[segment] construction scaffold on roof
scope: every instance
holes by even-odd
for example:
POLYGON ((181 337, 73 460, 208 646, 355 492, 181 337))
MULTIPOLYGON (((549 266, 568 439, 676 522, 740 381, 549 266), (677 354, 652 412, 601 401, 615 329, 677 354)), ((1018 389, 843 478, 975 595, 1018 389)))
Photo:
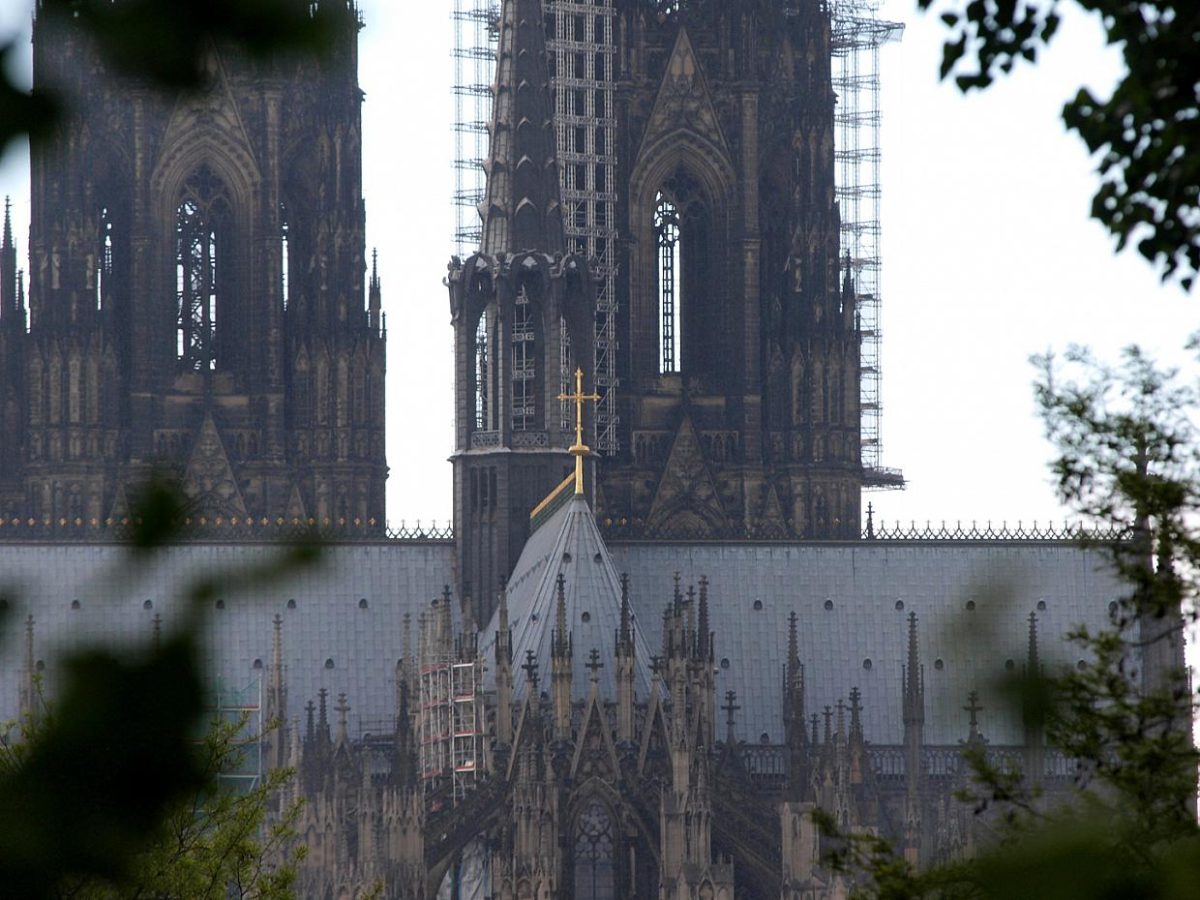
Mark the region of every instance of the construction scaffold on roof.
POLYGON ((417 722, 420 773, 425 796, 446 796, 452 804, 461 800, 475 783, 483 767, 484 713, 480 694, 481 672, 474 646, 454 637, 449 593, 434 603, 430 614, 421 616, 419 627, 418 715, 417 722))
MULTIPOLYGON (((597 405, 595 448, 608 456, 617 452, 615 302, 615 124, 613 102, 615 50, 613 0, 545 0, 552 71, 565 228, 570 250, 586 253, 594 262, 599 282, 593 353, 600 401, 597 405)), ((878 0, 834 0, 830 6, 833 35, 832 83, 838 99, 835 113, 837 188, 841 217, 841 245, 854 273, 862 335, 861 378, 861 447, 869 486, 902 487, 901 473, 881 467, 880 402, 880 166, 879 47, 902 36, 903 25, 878 19, 878 0)), ((478 207, 483 197, 499 9, 498 0, 454 0, 454 188, 455 216, 454 252, 464 257, 478 249, 481 233, 478 207)))

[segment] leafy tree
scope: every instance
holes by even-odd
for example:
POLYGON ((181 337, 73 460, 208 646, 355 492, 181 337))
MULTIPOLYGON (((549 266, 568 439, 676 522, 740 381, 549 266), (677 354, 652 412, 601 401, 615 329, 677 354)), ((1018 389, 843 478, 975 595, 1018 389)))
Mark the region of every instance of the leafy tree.
MULTIPOLYGON (((196 89, 205 83, 204 56, 212 46, 233 47, 252 58, 266 58, 283 53, 319 54, 329 50, 332 33, 331 18, 339 13, 328 3, 316 6, 292 0, 61 0, 36 0, 36 15, 43 20, 68 20, 93 42, 101 58, 114 71, 165 90, 196 89)), ((65 110, 65 100, 43 85, 31 93, 13 79, 6 65, 18 39, 0 40, 0 152, 14 139, 27 134, 35 139, 48 135, 57 127, 65 110)))
MULTIPOLYGON (((241 795, 220 786, 218 775, 235 767, 243 750, 244 722, 218 724, 205 731, 207 711, 199 661, 201 622, 216 596, 216 580, 205 578, 181 590, 184 607, 178 623, 157 642, 133 651, 90 646, 66 660, 63 687, 44 721, 26 724, 26 741, 7 745, 0 757, 0 890, 6 897, 45 898, 68 896, 108 898, 289 897, 294 857, 283 852, 296 812, 290 809, 262 833, 267 798, 287 773, 274 773, 255 789, 241 795)), ((179 492, 166 483, 153 483, 135 505, 127 571, 148 563, 156 547, 179 536, 183 518, 179 492)), ((311 547, 301 545, 239 575, 244 590, 271 582, 316 558, 311 547)))
POLYGON ((1195 817, 1198 755, 1191 736, 1195 702, 1182 667, 1183 610, 1194 619, 1200 558, 1200 537, 1194 515, 1200 495, 1200 447, 1194 419, 1200 406, 1197 388, 1179 383, 1178 372, 1161 370, 1137 348, 1128 349, 1117 366, 1103 365, 1085 351, 1073 348, 1061 362, 1049 356, 1036 359, 1041 374, 1036 391, 1047 433, 1058 449, 1053 468, 1061 497, 1093 524, 1115 526, 1126 538, 1106 546, 1130 591, 1110 609, 1110 625, 1097 631, 1079 627, 1068 636, 1085 660, 1081 666, 1022 676, 1004 685, 1024 716, 1045 731, 1047 742, 1078 762, 1074 788, 1069 797, 1050 800, 1020 772, 993 764, 982 746, 965 749, 974 784, 959 797, 994 827, 997 837, 975 859, 916 872, 877 836, 840 834, 826 815, 817 820, 836 848, 828 864, 857 878, 860 896, 884 898, 1053 898, 1063 900, 1129 897, 1170 899, 1192 897, 1200 880, 1200 831, 1195 817), (1153 659, 1162 674, 1156 678, 1142 669, 1153 659))
POLYGON ((986 88, 1021 60, 1033 61, 1058 33, 1063 5, 1070 3, 1101 18, 1109 44, 1122 49, 1126 71, 1109 97, 1103 99, 1084 87, 1062 108, 1064 124, 1079 135, 1096 158, 1100 184, 1093 198, 1092 213, 1116 238, 1119 251, 1133 240, 1139 253, 1161 269, 1164 280, 1176 274, 1185 290, 1190 289, 1200 268, 1200 60, 1200 7, 1192 0, 916 0, 923 11, 937 6, 950 34, 944 44, 940 73, 943 78, 952 77, 962 92, 986 88))

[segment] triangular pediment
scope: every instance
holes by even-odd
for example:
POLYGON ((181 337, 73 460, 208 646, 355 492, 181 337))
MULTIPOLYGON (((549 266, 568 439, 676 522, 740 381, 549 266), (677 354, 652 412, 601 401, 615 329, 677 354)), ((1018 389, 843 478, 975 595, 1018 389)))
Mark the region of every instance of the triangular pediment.
POLYGON ((293 483, 286 512, 286 518, 290 521, 305 521, 308 517, 306 509, 298 483, 293 483))
POLYGON ((593 690, 587 702, 572 762, 571 773, 572 779, 618 774, 619 764, 612 738, 599 698, 598 692, 593 690))
POLYGON ((774 484, 769 484, 767 488, 762 510, 759 520, 758 530, 763 537, 779 539, 788 537, 788 524, 783 512, 783 507, 774 484))
POLYGON ((247 509, 224 444, 210 412, 206 412, 188 461, 183 480, 183 490, 195 512, 201 514, 246 517, 247 509))
POLYGON ((665 535, 676 534, 687 537, 701 537, 720 533, 727 525, 727 518, 712 475, 704 458, 700 441, 690 417, 685 415, 676 433, 665 468, 658 485, 647 521, 652 531, 665 535))
POLYGON ((667 65, 647 124, 642 143, 642 152, 669 134, 682 130, 699 135, 718 148, 729 158, 729 148, 722 131, 716 109, 698 58, 686 28, 681 28, 667 65))

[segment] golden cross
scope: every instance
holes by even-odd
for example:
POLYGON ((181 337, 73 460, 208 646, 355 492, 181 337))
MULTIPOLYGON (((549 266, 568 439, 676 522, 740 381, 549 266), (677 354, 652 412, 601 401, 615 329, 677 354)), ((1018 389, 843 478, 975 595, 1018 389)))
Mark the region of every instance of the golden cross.
POLYGON ((570 401, 575 403, 575 429, 576 433, 575 442, 568 450, 576 459, 575 474, 575 493, 580 494, 584 493, 583 484, 583 458, 588 454, 589 449, 583 442, 583 402, 588 401, 598 402, 601 398, 598 394, 583 394, 583 373, 581 368, 577 368, 575 375, 575 392, 571 394, 561 394, 557 396, 560 401, 570 401))

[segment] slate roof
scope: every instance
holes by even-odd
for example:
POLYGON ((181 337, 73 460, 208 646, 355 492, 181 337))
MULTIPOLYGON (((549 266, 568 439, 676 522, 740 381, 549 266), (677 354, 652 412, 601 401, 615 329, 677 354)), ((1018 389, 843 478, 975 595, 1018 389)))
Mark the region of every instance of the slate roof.
MULTIPOLYGON (((925 742, 953 745, 967 734, 966 695, 973 688, 983 692, 982 729, 994 743, 1020 743, 1020 727, 1001 715, 992 682, 1011 658, 1017 671, 1025 659, 1029 612, 1037 611, 1042 661, 1074 663, 1080 654, 1059 638, 1077 623, 1106 624, 1108 602, 1125 593, 1102 552, 1053 543, 685 544, 616 544, 606 550, 582 501, 570 501, 533 534, 509 588, 516 666, 528 647, 538 647, 543 676, 548 676, 553 585, 559 571, 566 576, 569 621, 574 635, 576 692, 587 687, 587 653, 594 645, 603 654, 602 687, 612 698, 612 655, 620 592, 617 572, 627 572, 639 636, 637 696, 648 696, 647 649, 660 647, 661 611, 672 595, 676 570, 685 588, 707 574, 720 699, 729 688, 738 694, 737 736, 747 741, 782 741, 781 680, 790 611, 798 613, 800 656, 805 666, 807 710, 814 713, 861 688, 866 738, 876 745, 902 742, 901 677, 908 612, 917 612, 926 690, 925 742)), ((229 690, 252 686, 270 669, 272 616, 282 614, 290 719, 303 718, 303 704, 322 687, 349 695, 351 733, 390 729, 394 710, 394 670, 403 652, 403 616, 410 614, 415 645, 418 616, 454 577, 453 546, 441 543, 383 542, 330 547, 323 565, 250 598, 233 592, 229 577, 219 579, 224 609, 212 609, 207 626, 209 676, 229 690)), ((0 622, 0 721, 16 713, 25 615, 35 615, 35 658, 47 661, 47 688, 54 691, 54 668, 65 648, 96 640, 121 644, 150 637, 155 613, 168 625, 179 609, 178 585, 196 574, 208 576, 264 561, 277 550, 269 545, 198 544, 169 547, 143 572, 132 572, 118 545, 77 544, 0 544, 0 593, 16 598, 0 622)))
POLYGON ((418 617, 452 579, 452 545, 437 543, 332 545, 323 552, 320 563, 250 597, 234 591, 235 572, 273 559, 280 549, 269 545, 197 544, 166 547, 142 573, 131 568, 125 550, 115 545, 0 545, 0 592, 12 598, 9 613, 0 620, 0 721, 15 716, 24 644, 24 619, 31 612, 35 619, 35 659, 45 660, 48 693, 54 694, 56 668, 69 649, 95 640, 123 647, 151 639, 156 613, 167 629, 183 609, 179 586, 197 577, 217 578, 219 601, 210 611, 204 633, 209 682, 223 689, 227 702, 234 694, 264 687, 270 669, 274 615, 281 614, 289 719, 304 719, 303 705, 323 687, 330 691, 330 709, 339 691, 348 694, 350 733, 379 732, 394 727, 395 665, 404 652, 404 616, 409 613, 415 649, 418 617))
MULTIPOLYGON (((507 592, 514 669, 522 664, 531 649, 540 663, 543 685, 548 683, 551 648, 556 619, 558 575, 563 575, 567 625, 573 641, 572 691, 577 700, 587 699, 591 676, 587 665, 591 650, 596 648, 605 667, 597 672, 601 695, 615 700, 616 688, 612 660, 620 620, 621 594, 620 580, 588 504, 582 495, 574 495, 530 535, 506 588, 507 592)), ((636 698, 648 698, 651 683, 650 654, 640 629, 635 622, 634 649, 635 657, 634 680, 636 698)), ((492 664, 498 618, 497 611, 481 639, 482 656, 490 665, 484 684, 492 686, 494 674, 492 664)), ((514 695, 524 696, 526 678, 514 678, 514 695)))
POLYGON ((968 735, 968 714, 963 710, 969 690, 979 689, 985 709, 980 718, 985 737, 995 743, 1021 743, 1021 727, 1012 715, 1005 715, 994 684, 1010 660, 1018 673, 1026 657, 1029 612, 1037 612, 1042 664, 1076 664, 1081 653, 1061 639, 1074 625, 1106 626, 1109 602, 1128 593, 1110 569, 1104 550, 1082 550, 1067 543, 985 543, 940 544, 863 542, 856 544, 612 544, 616 570, 629 573, 631 601, 652 647, 661 639, 661 609, 671 595, 676 570, 685 585, 707 575, 717 666, 716 696, 735 689, 740 706, 735 731, 741 740, 782 743, 782 672, 787 650, 787 618, 793 610, 799 615, 799 656, 805 668, 807 715, 834 705, 856 686, 862 690, 864 735, 871 744, 902 743, 901 667, 905 660, 907 614, 918 614, 920 652, 925 675, 925 743, 953 745, 968 735))

